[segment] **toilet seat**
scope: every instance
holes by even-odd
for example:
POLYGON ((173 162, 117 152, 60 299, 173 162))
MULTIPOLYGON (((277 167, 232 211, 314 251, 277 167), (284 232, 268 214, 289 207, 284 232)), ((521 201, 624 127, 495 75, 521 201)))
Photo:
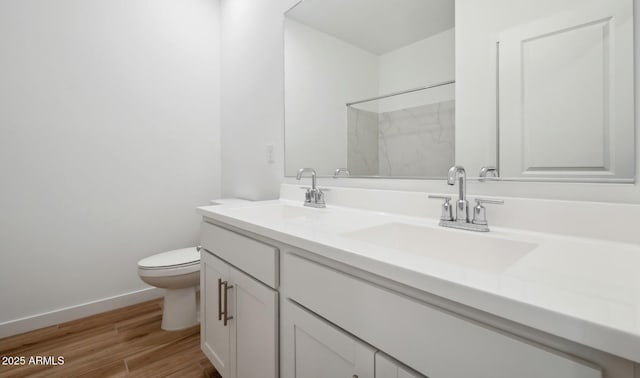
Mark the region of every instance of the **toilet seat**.
POLYGON ((200 260, 200 254, 197 248, 192 247, 190 248, 186 248, 174 250, 157 254, 143 259, 138 262, 138 267, 142 269, 161 269, 178 267, 196 264, 199 264, 200 260))
POLYGON ((199 271, 200 267, 200 253, 197 248, 191 247, 157 254, 143 259, 138 262, 138 273, 142 276, 150 277, 173 276, 187 274, 199 271))

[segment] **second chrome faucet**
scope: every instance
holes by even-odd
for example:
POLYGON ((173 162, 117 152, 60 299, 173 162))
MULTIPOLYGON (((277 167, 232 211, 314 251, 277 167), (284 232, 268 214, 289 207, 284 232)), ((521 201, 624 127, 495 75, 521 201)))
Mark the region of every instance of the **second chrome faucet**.
POLYGON ((464 168, 456 165, 449 169, 447 180, 447 184, 454 186, 458 180, 459 190, 459 195, 458 199, 455 203, 455 218, 453 214, 450 196, 443 196, 429 195, 429 198, 444 199, 445 201, 442 206, 442 214, 440 220, 440 226, 475 231, 485 232, 489 231, 488 223, 486 217, 486 210, 483 205, 484 203, 493 204, 504 204, 502 200, 485 199, 477 198, 476 203, 473 209, 473 219, 470 219, 469 212, 469 207, 466 190, 466 172, 464 168))

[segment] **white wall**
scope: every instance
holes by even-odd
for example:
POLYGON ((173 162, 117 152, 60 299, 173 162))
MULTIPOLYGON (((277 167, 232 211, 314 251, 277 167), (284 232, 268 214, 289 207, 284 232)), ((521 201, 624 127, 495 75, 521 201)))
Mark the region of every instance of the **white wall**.
MULTIPOLYGON (((455 80, 455 29, 453 28, 398 49, 379 56, 379 93, 382 95, 448 81, 455 80)), ((389 98, 380 101, 380 112, 394 111, 404 108, 417 106, 455 99, 454 85, 447 86, 389 98)))
POLYGON ((237 196, 250 199, 264 199, 277 198, 284 169, 283 157, 284 143, 283 36, 284 12, 295 4, 297 0, 266 1, 262 0, 221 0, 222 31, 222 122, 222 190, 224 196, 237 196), (274 163, 269 163, 267 159, 267 145, 274 145, 274 163))
POLYGON ((332 175, 335 169, 347 166, 347 114, 346 103, 376 96, 378 92, 378 56, 318 30, 290 19, 286 19, 285 42, 287 49, 285 56, 285 102, 287 109, 285 116, 285 129, 286 139, 285 154, 288 162, 296 162, 286 166, 286 175, 295 175, 299 168, 313 167, 319 175, 332 175))
POLYGON ((219 8, 216 0, 57 0, 5 0, 0 3, 0 227, 0 323, 145 289, 136 272, 136 262, 144 256, 175 248, 197 244, 199 220, 193 208, 219 195, 219 8))

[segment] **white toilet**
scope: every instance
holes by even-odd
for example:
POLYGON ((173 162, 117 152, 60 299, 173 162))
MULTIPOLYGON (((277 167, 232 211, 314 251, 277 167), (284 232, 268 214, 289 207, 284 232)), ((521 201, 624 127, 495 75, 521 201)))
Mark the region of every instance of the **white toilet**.
POLYGON ((196 247, 191 247, 157 254, 143 259, 138 262, 138 273, 141 279, 148 284, 157 287, 166 289, 164 300, 162 323, 161 328, 169 331, 185 329, 198 324, 198 313, 196 293, 196 288, 199 284, 200 278, 200 253, 196 247))
MULTIPOLYGON (((185 329, 198 324, 199 320, 198 298, 196 290, 200 281, 200 252, 197 247, 192 247, 160 253, 143 259, 138 262, 138 273, 141 279, 148 284, 157 287, 166 289, 164 300, 163 315, 161 328, 169 331, 185 329)), ((211 201, 212 206, 224 205, 229 206, 243 206, 251 201, 233 198, 226 198, 211 201)))

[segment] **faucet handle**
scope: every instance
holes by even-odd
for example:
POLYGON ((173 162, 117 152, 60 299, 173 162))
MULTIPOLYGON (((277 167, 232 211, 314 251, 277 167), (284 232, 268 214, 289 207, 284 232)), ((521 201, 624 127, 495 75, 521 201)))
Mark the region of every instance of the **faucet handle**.
POLYGON ((485 203, 490 204, 497 204, 501 205, 504 204, 504 200, 488 199, 480 198, 476 198, 475 200, 477 205, 485 203))
POLYGON ((452 206, 450 202, 451 198, 451 196, 429 195, 428 194, 428 198, 433 199, 442 199, 445 201, 442 205, 442 209, 441 218, 439 218, 443 221, 452 221, 453 219, 453 215, 452 206))
POLYGON ((302 189, 306 189, 305 196, 305 204, 307 204, 311 203, 312 199, 311 188, 304 188, 302 189))
POLYGON ((314 195, 316 204, 324 206, 326 204, 324 194, 321 190, 318 189, 315 193, 314 195))
POLYGON ((480 198, 475 198, 476 204, 473 211, 474 213, 472 223, 479 225, 488 225, 488 222, 486 218, 486 209, 482 204, 501 204, 499 205, 505 204, 503 200, 486 199, 480 198))
POLYGON ((448 201, 450 201, 452 197, 451 196, 437 195, 428 195, 428 198, 431 199, 442 199, 448 201))

